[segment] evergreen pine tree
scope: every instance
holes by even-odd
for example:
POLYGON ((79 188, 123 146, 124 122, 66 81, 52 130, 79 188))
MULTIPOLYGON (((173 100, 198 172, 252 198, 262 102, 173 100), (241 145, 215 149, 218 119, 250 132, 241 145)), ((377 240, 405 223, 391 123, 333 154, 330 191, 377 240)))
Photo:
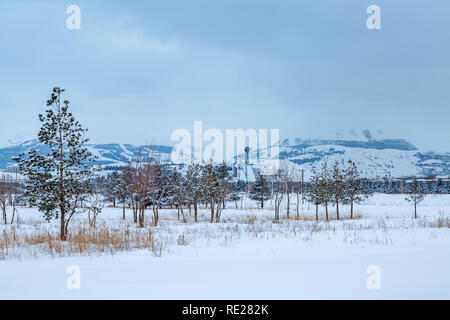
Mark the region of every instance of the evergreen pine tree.
POLYGON ((333 185, 331 180, 330 171, 328 170, 328 166, 327 162, 324 162, 322 166, 322 170, 318 177, 317 183, 318 183, 317 191, 319 194, 319 201, 325 208, 326 216, 326 220, 329 221, 328 206, 333 200, 333 185))
POLYGON ((306 187, 305 194, 307 201, 315 205, 316 209, 315 213, 316 217, 316 221, 320 220, 319 219, 318 212, 319 205, 321 205, 323 197, 322 198, 323 193, 323 189, 321 185, 320 179, 320 175, 319 173, 315 173, 311 178, 310 182, 308 183, 306 187))
POLYGON ((220 183, 216 169, 212 162, 211 162, 205 166, 201 178, 201 182, 203 193, 202 191, 203 202, 210 205, 211 215, 210 223, 213 223, 214 221, 215 206, 218 201, 222 201, 220 194, 220 183))
POLYGON ((417 218, 417 204, 418 204, 423 201, 426 195, 426 194, 423 187, 419 181, 415 178, 414 178, 412 182, 409 184, 408 189, 408 194, 406 198, 405 198, 408 202, 412 202, 414 205, 414 217, 417 218))
POLYGON ((344 200, 344 204, 350 204, 350 218, 353 219, 353 209, 355 203, 359 203, 365 200, 371 194, 369 189, 361 178, 357 166, 353 161, 349 160, 348 165, 344 172, 344 180, 345 184, 344 193, 345 191, 344 200))
POLYGON ((232 188, 231 192, 228 196, 228 200, 231 201, 233 201, 235 204, 235 208, 238 209, 238 202, 241 198, 241 195, 239 191, 238 191, 235 186, 234 188, 232 188))
POLYGON ((38 134, 39 141, 48 147, 48 152, 40 155, 36 150, 32 150, 25 154, 21 154, 15 159, 19 165, 21 173, 27 177, 26 193, 32 204, 36 205, 45 215, 46 219, 60 218, 60 240, 67 240, 68 226, 71 218, 81 206, 86 189, 86 182, 93 169, 88 165, 95 160, 84 145, 89 140, 85 138, 86 130, 75 119, 69 111, 69 101, 65 100, 61 103, 61 94, 66 90, 55 87, 47 103, 47 109, 44 115, 38 115, 42 125, 38 134))
MULTIPOLYGON (((216 170, 220 185, 220 192, 222 200, 222 204, 221 208, 224 209, 226 205, 226 200, 228 195, 231 191, 229 185, 229 177, 228 168, 225 162, 223 162, 219 165, 218 165, 216 170)), ((220 213, 218 209, 216 214, 220 213)))
POLYGON ((267 180, 265 176, 260 173, 258 173, 254 184, 250 191, 250 197, 251 199, 259 202, 261 210, 262 209, 264 208, 264 202, 270 199, 271 192, 270 191, 270 187, 267 180))
POLYGON ((181 213, 183 220, 183 222, 187 223, 184 213, 183 206, 186 202, 186 185, 185 180, 177 170, 176 168, 169 174, 168 181, 167 191, 171 198, 171 202, 177 207, 178 213, 182 212, 181 213))
POLYGON ((113 203, 113 207, 116 207, 116 202, 117 198, 115 190, 117 186, 119 173, 117 171, 113 171, 113 172, 108 174, 105 179, 106 186, 105 191, 105 200, 113 203))

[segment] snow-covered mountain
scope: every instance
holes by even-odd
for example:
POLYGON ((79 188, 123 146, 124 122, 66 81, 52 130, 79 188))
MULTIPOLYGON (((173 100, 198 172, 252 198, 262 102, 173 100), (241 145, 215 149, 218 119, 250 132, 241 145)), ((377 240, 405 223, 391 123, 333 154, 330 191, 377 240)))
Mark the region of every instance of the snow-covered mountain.
MULTIPOLYGON (((88 144, 87 147, 92 154, 98 158, 97 163, 105 167, 109 166, 113 167, 118 166, 124 166, 132 160, 135 159, 138 154, 144 155, 149 154, 154 157, 158 157, 163 161, 168 161, 173 147, 167 146, 154 145, 148 146, 134 146, 130 144, 122 144, 112 143, 110 144, 88 144)), ((0 169, 5 169, 16 164, 11 158, 32 149, 35 149, 42 153, 46 153, 46 147, 40 144, 38 140, 30 140, 16 146, 9 146, 4 148, 0 148, 0 169)))
POLYGON ((306 173, 311 173, 319 169, 325 160, 331 165, 337 160, 342 164, 349 160, 353 160, 363 172, 366 177, 394 177, 417 176, 426 176, 430 175, 445 176, 450 175, 450 153, 441 154, 443 153, 421 152, 405 141, 401 140, 378 141, 375 143, 363 143, 354 141, 332 140, 314 140, 292 145, 283 145, 280 149, 280 159, 287 159, 305 169, 306 173))
POLYGON ((306 139, 294 138, 283 140, 280 147, 280 159, 287 159, 304 169, 307 176, 313 172, 320 169, 325 160, 331 166, 336 160, 343 164, 349 160, 355 161, 366 177, 390 177, 423 176, 433 175, 446 177, 450 175, 450 153, 438 153, 421 151, 409 142, 403 139, 386 138, 380 130, 374 134, 368 130, 359 131, 353 130, 349 132, 336 132, 336 139, 306 139))
MULTIPOLYGON (((366 177, 395 177, 436 175, 445 177, 450 176, 450 153, 423 152, 404 139, 383 138, 380 133, 374 134, 367 130, 360 132, 353 130, 349 133, 338 133, 335 139, 311 139, 291 138, 282 140, 280 144, 280 159, 295 163, 295 168, 304 169, 306 178, 314 171, 320 169, 323 161, 327 161, 330 165, 337 161, 343 163, 350 159, 356 162, 366 177)), ((113 167, 125 165, 139 153, 145 153, 150 149, 154 157, 158 156, 164 161, 170 161, 172 146, 136 146, 129 144, 112 144, 93 144, 87 145, 90 151, 97 156, 101 165, 113 167)), ((19 145, 0 148, 0 169, 4 169, 15 164, 10 158, 30 149, 37 149, 41 151, 46 151, 44 147, 35 140, 30 140, 19 145)))

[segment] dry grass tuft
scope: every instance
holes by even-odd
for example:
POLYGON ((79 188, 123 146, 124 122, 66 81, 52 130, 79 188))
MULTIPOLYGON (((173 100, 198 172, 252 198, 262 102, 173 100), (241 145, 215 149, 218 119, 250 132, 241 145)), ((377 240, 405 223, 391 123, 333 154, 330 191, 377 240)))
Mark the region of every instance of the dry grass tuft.
POLYGON ((249 215, 251 216, 247 216, 244 218, 242 220, 243 223, 253 225, 257 219, 258 218, 254 215, 249 215))
POLYGON ((120 251, 129 251, 139 249, 148 249, 156 255, 160 257, 162 249, 162 243, 155 240, 153 232, 151 228, 140 229, 127 226, 112 227, 106 225, 102 225, 95 228, 91 228, 85 224, 81 224, 72 227, 69 232, 67 240, 63 241, 59 240, 59 233, 52 229, 46 229, 37 225, 26 230, 19 230, 14 226, 3 230, 0 239, 0 258, 12 257, 21 258, 24 252, 33 257, 43 254, 53 257, 75 255, 90 255, 113 254, 120 251))

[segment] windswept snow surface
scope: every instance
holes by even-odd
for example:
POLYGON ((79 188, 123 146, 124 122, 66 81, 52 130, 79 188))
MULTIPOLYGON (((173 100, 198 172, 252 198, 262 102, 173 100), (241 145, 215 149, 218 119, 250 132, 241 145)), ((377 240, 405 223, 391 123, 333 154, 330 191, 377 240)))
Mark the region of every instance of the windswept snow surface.
MULTIPOLYGON (((249 203, 243 203, 243 210, 236 210, 233 203, 229 203, 219 224, 208 224, 208 210, 202 210, 201 223, 183 223, 176 220, 176 210, 163 210, 160 225, 154 229, 156 237, 166 244, 161 256, 142 250, 97 256, 39 257, 6 258, 0 262, 0 299, 450 299, 450 227, 436 227, 437 220, 450 216, 450 195, 430 195, 419 207, 419 220, 412 219, 412 206, 400 195, 384 195, 378 194, 364 204, 356 206, 355 211, 361 218, 353 220, 334 221, 316 223, 311 219, 314 215, 314 208, 304 204, 302 214, 303 220, 283 220, 279 223, 272 223, 273 212, 270 208, 263 210, 248 208, 249 203), (79 290, 69 290, 66 284, 70 275, 65 272, 70 265, 80 266, 81 286, 79 290), (368 289, 367 282, 371 276, 366 269, 374 265, 380 269, 380 289, 368 289), (181 246, 177 241, 182 234, 187 241, 181 246)), ((54 223, 46 224, 37 210, 21 208, 22 230, 39 223, 43 226, 58 226, 54 223)), ((110 225, 131 223, 131 212, 127 211, 128 221, 121 221, 122 209, 108 208, 99 216, 100 222, 110 225)), ((290 215, 295 217, 295 195, 294 197, 290 215)), ((348 217, 348 207, 342 207, 342 215, 348 217)), ((85 217, 79 217, 72 224, 81 223, 85 217)), ((334 208, 330 207, 330 216, 335 217, 334 208)))

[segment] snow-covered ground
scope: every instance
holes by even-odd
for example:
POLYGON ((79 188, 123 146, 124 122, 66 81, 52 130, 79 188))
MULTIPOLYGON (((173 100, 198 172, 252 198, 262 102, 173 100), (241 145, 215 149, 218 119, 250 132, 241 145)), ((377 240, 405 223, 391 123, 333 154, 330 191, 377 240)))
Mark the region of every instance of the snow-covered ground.
MULTIPOLYGON (((249 203, 244 203, 242 211, 229 202, 219 224, 207 223, 209 211, 201 209, 201 222, 195 224, 188 215, 188 223, 177 222, 176 210, 162 210, 160 225, 152 230, 161 248, 160 253, 145 249, 110 253, 56 257, 51 257, 45 253, 32 255, 33 248, 24 249, 19 254, 6 256, 0 262, 0 299, 307 299, 450 299, 450 195, 430 195, 419 207, 419 219, 414 221, 412 207, 401 195, 377 195, 355 209, 358 219, 315 223, 314 208, 305 204, 301 213, 301 220, 285 219, 285 212, 280 223, 272 222, 273 213, 268 202, 268 208, 263 210, 248 208, 249 203), (80 289, 68 289, 67 281, 73 279, 73 275, 66 273, 70 265, 80 271, 80 289), (380 284, 380 289, 369 289, 367 281, 380 284)), ((47 223, 35 209, 20 208, 21 225, 15 227, 19 234, 37 230, 57 230, 57 222, 47 223)), ((121 221, 122 209, 108 207, 99 217, 98 226, 135 228, 131 220, 131 212, 127 210, 127 221, 121 221)), ((70 228, 84 223, 85 217, 76 217, 70 228)), ((349 209, 343 206, 342 213, 347 219, 349 209)), ((291 208, 291 217, 295 217, 295 202, 291 208)), ((12 229, 2 225, 0 232, 12 229)), ((334 208, 330 208, 330 216, 334 218, 334 208)), ((146 215, 150 221, 150 209, 146 215)))

